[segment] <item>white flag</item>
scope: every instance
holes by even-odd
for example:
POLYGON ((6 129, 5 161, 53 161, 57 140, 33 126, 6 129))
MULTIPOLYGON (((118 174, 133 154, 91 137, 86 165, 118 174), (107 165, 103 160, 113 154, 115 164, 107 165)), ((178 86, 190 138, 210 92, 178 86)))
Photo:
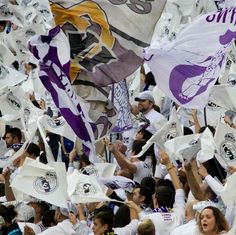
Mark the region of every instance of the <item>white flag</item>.
POLYGON ((8 114, 20 116, 19 113, 22 106, 22 101, 25 95, 25 94, 22 88, 20 87, 15 87, 7 88, 9 87, 4 87, 0 92, 0 109, 3 115, 8 114))
POLYGON ((21 107, 20 114, 21 120, 23 127, 25 135, 25 138, 29 141, 33 139, 37 130, 37 121, 40 115, 41 116, 42 116, 44 111, 34 106, 30 100, 24 100, 21 107))
POLYGON ((227 180, 223 190, 220 195, 225 205, 230 206, 232 206, 236 200, 236 173, 233 174, 227 178, 227 180))
POLYGON ((208 129, 210 128, 206 128, 204 132, 202 133, 200 138, 201 144, 201 149, 199 153, 198 152, 197 160, 202 163, 207 161, 213 158, 215 154, 216 150, 216 144, 214 140, 214 138, 212 132, 208 129))
POLYGON ((19 174, 15 177, 11 185, 11 186, 19 191, 36 198, 47 202, 56 206, 67 208, 67 201, 68 197, 67 192, 67 188, 66 171, 64 163, 53 162, 46 165, 34 160, 30 159, 31 158, 26 158, 25 162, 21 169, 19 174))
POLYGON ((228 84, 223 84, 225 85, 216 85, 212 87, 210 91, 210 95, 209 100, 213 102, 219 106, 224 108, 228 110, 235 110, 236 112, 236 87, 228 84))
POLYGON ((170 119, 159 131, 152 136, 142 148, 142 150, 137 156, 139 157, 143 155, 149 148, 153 143, 158 144, 156 145, 160 148, 164 148, 164 143, 169 140, 177 137, 178 136, 182 136, 183 134, 182 128, 177 115, 175 107, 173 107, 170 119))
POLYGON ((150 48, 146 50, 145 57, 146 62, 153 73, 157 84, 163 92, 178 104, 187 108, 192 108, 201 109, 207 104, 209 93, 209 89, 214 85, 216 80, 219 76, 221 70, 224 65, 226 52, 236 38, 234 21, 234 14, 235 8, 227 9, 217 12, 209 13, 198 18, 187 26, 177 37, 177 39, 172 42, 167 44, 153 43, 150 48))
POLYGON ((174 159, 178 160, 182 162, 185 160, 183 159, 190 160, 195 156, 197 155, 201 148, 200 136, 202 136, 199 134, 194 134, 190 135, 177 137, 173 139, 169 140, 164 144, 165 148, 165 149, 171 158, 174 159))
POLYGON ((70 199, 73 203, 83 203, 96 202, 107 201, 111 201, 111 199, 106 196, 103 191, 96 178, 92 176, 89 176, 82 174, 79 173, 78 170, 73 170, 75 171, 71 174, 67 176, 68 184, 68 192, 70 199))
POLYGON ((74 141, 76 135, 75 134, 72 128, 71 128, 63 117, 59 117, 55 119, 52 118, 47 115, 45 115, 41 117, 40 116, 39 121, 40 123, 43 128, 48 131, 52 133, 54 133, 58 135, 63 136, 71 140, 72 141, 74 141))
POLYGON ((222 162, 228 165, 236 166, 236 129, 230 127, 226 124, 222 123, 219 123, 216 130, 215 136, 214 138, 217 146, 218 156, 217 154, 217 159, 221 159, 219 160, 220 164, 222 162))

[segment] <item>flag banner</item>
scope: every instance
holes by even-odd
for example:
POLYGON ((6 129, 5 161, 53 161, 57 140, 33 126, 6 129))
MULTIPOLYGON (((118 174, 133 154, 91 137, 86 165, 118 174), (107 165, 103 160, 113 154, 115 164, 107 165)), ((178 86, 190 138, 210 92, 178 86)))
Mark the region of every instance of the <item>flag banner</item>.
POLYGON ((105 186, 110 188, 114 190, 114 189, 118 189, 121 188, 128 192, 132 193, 135 186, 135 182, 132 180, 122 176, 113 176, 108 178, 106 177, 98 177, 98 181, 105 185, 105 186))
POLYGON ((125 80, 124 80, 113 85, 113 90, 112 95, 114 104, 118 112, 118 117, 116 121, 115 127, 113 128, 112 132, 123 132, 132 128, 133 126, 133 122, 131 118, 130 104, 129 101, 129 94, 125 80))
POLYGON ((16 176, 12 182, 11 187, 19 191, 36 198, 47 202, 53 205, 61 207, 67 208, 67 198, 68 200, 67 187, 66 172, 64 163, 60 163, 56 162, 52 163, 46 165, 32 159, 26 158, 25 162, 21 169, 20 173, 16 176))
POLYGON ((16 71, 16 70, 4 65, 4 64, 0 62, 0 85, 10 86, 14 86, 18 84, 27 79, 27 76, 21 72, 16 71))
POLYGON ((213 158, 216 152, 217 147, 212 133, 209 129, 210 128, 206 128, 204 132, 202 133, 200 138, 201 144, 201 149, 197 155, 197 160, 201 163, 205 162, 213 158))
POLYGON ((37 130, 37 123, 39 116, 42 116, 44 112, 44 111, 34 106, 30 100, 24 100, 20 111, 20 116, 22 124, 24 130, 25 138, 29 141, 33 139, 37 130))
POLYGON ((55 160, 50 147, 47 141, 46 135, 47 129, 46 131, 42 125, 39 120, 41 119, 39 118, 37 122, 37 126, 40 134, 42 138, 45 148, 46 156, 48 162, 54 162, 55 160))
POLYGON ((223 201, 226 206, 233 206, 235 203, 236 199, 235 194, 236 196, 235 188, 236 190, 236 173, 235 173, 226 178, 228 179, 227 180, 224 186, 224 188, 220 195, 223 201))
POLYGON ((221 163, 222 162, 226 163, 223 165, 229 165, 236 166, 236 129, 230 127, 226 124, 220 122, 217 127, 216 130, 215 137, 214 135, 215 142, 217 146, 217 153, 218 151, 217 159, 219 158, 222 160, 218 161, 221 163))
POLYGON ((228 110, 235 110, 236 112, 236 87, 228 84, 223 84, 225 85, 216 85, 212 87, 210 91, 210 95, 209 100, 215 103, 215 104, 228 110))
POLYGON ((55 119, 52 118, 47 115, 43 115, 43 116, 39 118, 39 123, 40 121, 42 128, 52 133, 54 133, 58 135, 63 136, 72 141, 76 140, 75 139, 75 134, 71 127, 68 124, 63 117, 59 117, 55 119))
POLYGON ((10 66, 16 59, 16 57, 6 45, 2 42, 0 44, 0 61, 3 65, 8 66, 10 66))
POLYGON ((181 161, 182 162, 185 160, 189 161, 193 158, 196 157, 197 153, 200 151, 201 147, 200 134, 191 134, 193 135, 181 136, 177 137, 173 139, 166 141, 164 145, 165 149, 170 157, 170 158, 181 161))
POLYGON ((211 13, 201 16, 189 24, 177 37, 173 42, 163 44, 154 42, 145 52, 145 60, 153 73, 157 84, 164 93, 181 106, 193 109, 202 109, 207 103, 209 94, 209 90, 215 83, 225 62, 225 56, 229 47, 231 46, 231 42, 236 38, 236 34, 234 28, 234 13, 236 8, 231 9, 225 9, 219 12, 211 13))
POLYGON ((25 94, 22 88, 20 87, 12 87, 10 88, 6 87, 0 90, 0 109, 2 114, 5 115, 16 115, 20 117, 20 115, 19 113, 21 109, 22 105, 22 98, 24 98, 25 94))
POLYGON ((65 1, 50 0, 53 14, 56 25, 60 25, 70 41, 71 51, 71 81, 76 79, 80 71, 85 71, 90 77, 95 84, 103 86, 121 81, 134 72, 142 62, 142 58, 136 55, 141 55, 143 48, 149 45, 155 26, 165 6, 166 0, 158 0, 153 2, 135 1, 119 1, 115 0, 103 1, 102 0, 86 1, 78 0, 65 1), (146 22, 148 22, 149 28, 146 27, 146 22), (119 20, 116 19, 118 14, 119 20))
POLYGON ((102 137, 111 132, 111 131, 115 125, 118 116, 118 112, 116 108, 109 95, 112 91, 111 87, 107 86, 105 87, 101 87, 94 84, 88 76, 83 73, 83 76, 80 76, 80 79, 75 81, 72 86, 75 88, 77 95, 84 99, 89 108, 88 114, 92 122, 96 124, 96 129, 94 132, 94 136, 95 140, 99 140, 102 137))
POLYGON ((68 175, 67 174, 68 186, 68 192, 70 199, 72 203, 83 203, 96 202, 107 201, 111 201, 111 199, 106 196, 103 191, 96 178, 92 176, 89 176, 82 174, 79 173, 78 170, 74 170, 72 174, 68 175))
POLYGON ((11 165, 13 161, 20 157, 23 153, 29 142, 26 141, 16 153, 12 148, 11 150, 6 152, 4 155, 0 155, 0 167, 2 168, 7 167, 11 165))
POLYGON ((4 121, 1 117, 0 119, 0 138, 1 138, 5 135, 6 127, 6 121, 4 121))
POLYGON ((179 136, 182 136, 183 134, 182 128, 177 115, 175 107, 173 107, 171 114, 170 119, 159 131, 152 136, 142 148, 142 150, 138 155, 139 157, 143 155, 150 147, 153 143, 158 144, 156 145, 160 148, 164 148, 164 143, 169 140, 173 139, 179 136))
POLYGON ((85 150, 87 153, 92 147, 92 141, 94 141, 94 135, 93 133, 97 127, 92 123, 90 123, 90 119, 88 116, 88 108, 82 98, 76 95, 71 85, 69 80, 70 58, 69 42, 64 34, 59 27, 57 27, 49 31, 49 34, 44 36, 34 36, 29 41, 29 49, 40 62, 40 70, 39 75, 42 82, 45 87, 50 93, 55 104, 59 108, 60 112, 65 119, 74 131, 77 136, 81 139, 85 150))

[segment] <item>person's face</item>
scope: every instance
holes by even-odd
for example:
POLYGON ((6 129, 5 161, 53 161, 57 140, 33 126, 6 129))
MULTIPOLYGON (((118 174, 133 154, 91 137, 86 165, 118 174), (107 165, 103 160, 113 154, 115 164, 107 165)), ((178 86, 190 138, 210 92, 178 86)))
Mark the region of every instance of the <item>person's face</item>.
POLYGON ((203 209, 202 215, 201 213, 200 219, 202 230, 203 232, 208 234, 215 231, 216 225, 216 221, 212 210, 210 209, 205 209, 204 211, 203 209))
POLYGON ((104 234, 107 229, 107 225, 106 224, 104 225, 101 223, 99 219, 95 218, 93 221, 93 226, 92 228, 94 235, 100 235, 104 234))
POLYGON ((142 140, 143 139, 143 135, 141 131, 140 131, 136 133, 135 140, 142 140))
POLYGON ((7 133, 5 137, 5 141, 8 148, 9 147, 14 144, 14 139, 10 133, 7 133))
POLYGON ((152 102, 151 102, 148 100, 139 100, 138 103, 138 108, 141 113, 146 113, 150 110, 151 110, 153 105, 152 102))
POLYGON ((91 213, 96 209, 97 203, 86 203, 86 208, 88 209, 89 213, 91 213))
POLYGON ((57 223, 61 222, 62 218, 61 219, 61 214, 58 208, 57 208, 55 212, 55 214, 54 219, 56 223, 57 223))
POLYGON ((144 204, 143 203, 143 196, 140 195, 140 188, 136 188, 135 190, 134 188, 133 195, 133 201, 138 205, 144 204))

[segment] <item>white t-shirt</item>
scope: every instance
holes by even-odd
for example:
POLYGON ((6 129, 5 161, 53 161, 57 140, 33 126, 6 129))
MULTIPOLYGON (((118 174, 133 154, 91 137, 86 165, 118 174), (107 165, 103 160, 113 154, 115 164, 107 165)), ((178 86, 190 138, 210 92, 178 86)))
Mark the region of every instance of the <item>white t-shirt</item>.
POLYGON ((150 159, 146 159, 145 161, 136 162, 132 163, 135 164, 137 168, 137 170, 134 174, 133 181, 139 183, 141 183, 141 180, 145 177, 151 177, 153 176, 152 171, 152 163, 150 159))
POLYGON ((157 130, 161 129, 163 126, 167 121, 165 117, 164 116, 153 109, 148 112, 149 113, 143 114, 150 122, 150 126, 149 126, 145 129, 147 130, 153 134, 157 132, 157 130))
POLYGON ((170 234, 171 235, 193 235, 197 234, 198 231, 196 221, 194 218, 193 220, 189 221, 189 222, 174 229, 170 234))
POLYGON ((164 212, 166 213, 160 212, 154 213, 147 215, 142 212, 139 213, 139 218, 142 220, 147 218, 151 219, 155 227, 156 232, 154 233, 157 235, 169 235, 171 231, 172 231, 179 226, 183 224, 185 215, 185 197, 184 190, 182 189, 178 189, 177 191, 176 189, 175 201, 173 209, 173 211, 169 212, 164 212))

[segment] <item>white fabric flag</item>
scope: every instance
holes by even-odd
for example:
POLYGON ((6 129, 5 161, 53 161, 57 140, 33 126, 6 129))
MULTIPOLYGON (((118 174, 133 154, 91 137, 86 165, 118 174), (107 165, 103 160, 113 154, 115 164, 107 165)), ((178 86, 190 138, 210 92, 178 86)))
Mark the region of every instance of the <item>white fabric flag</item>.
POLYGON ((40 116, 39 121, 40 123, 43 128, 48 131, 52 133, 54 133, 65 137, 71 140, 72 141, 74 141, 75 137, 75 134, 72 128, 71 128, 63 117, 59 117, 55 119, 52 118, 47 115, 45 115, 41 117, 40 116))
POLYGON ((197 160, 202 163, 207 161, 213 158, 217 148, 214 139, 212 132, 208 129, 210 128, 206 128, 204 132, 202 133, 200 138, 201 144, 201 149, 197 156, 197 160))
POLYGON ((73 203, 83 203, 96 202, 107 201, 111 201, 111 199, 106 196, 103 191, 96 178, 92 176, 89 176, 82 174, 79 173, 78 170, 73 170, 75 171, 71 174, 67 176, 68 184, 68 192, 70 199, 73 203))
POLYGON ((20 112, 21 121, 23 126, 25 137, 28 141, 32 140, 37 130, 37 121, 40 115, 41 116, 42 116, 44 111, 34 106, 30 100, 24 100, 22 104, 22 106, 20 112))
POLYGON ((197 155, 201 148, 200 136, 202 136, 199 134, 194 134, 190 135, 177 137, 173 139, 167 141, 164 145, 167 152, 172 159, 178 160, 182 162, 185 160, 190 160, 195 156, 197 155))
POLYGON ((22 99, 24 98, 25 94, 22 88, 20 87, 15 87, 7 88, 9 87, 4 87, 0 92, 0 109, 3 115, 8 114, 16 115, 19 116, 19 113, 22 106, 22 99))
POLYGON ((216 80, 219 76, 222 66, 224 66, 225 57, 228 48, 236 37, 234 22, 236 8, 228 9, 218 12, 209 13, 198 18, 186 27, 177 37, 178 38, 171 43, 167 43, 163 45, 160 43, 154 43, 145 51, 145 60, 153 73, 157 84, 163 92, 178 104, 187 108, 191 108, 201 109, 207 104, 209 93, 209 89, 214 85, 216 80))
POLYGON ((209 100, 210 100, 219 106, 224 108, 228 110, 235 110, 236 112, 236 87, 228 84, 224 84, 226 85, 216 85, 212 87, 210 91, 210 95, 209 100))
POLYGON ((227 180, 223 190, 220 195, 225 205, 230 206, 232 206, 236 200, 236 173, 235 173, 228 177, 227 176, 227 180))
POLYGON ((0 62, 0 85, 10 86, 14 86, 27 79, 27 76, 21 72, 18 71, 7 66, 0 62))
POLYGON ((68 200, 67 188, 66 171, 64 163, 54 162, 46 165, 34 160, 30 159, 31 158, 26 158, 25 162, 21 169, 19 174, 15 177, 11 185, 11 186, 19 191, 36 198, 47 202, 56 206, 67 208, 67 198, 68 200))
POLYGON ((159 131, 152 136, 142 148, 142 150, 138 155, 139 157, 143 155, 149 148, 153 143, 158 144, 156 145, 160 148, 164 148, 164 143, 169 140, 177 137, 178 136, 182 136, 183 134, 182 128, 177 115, 175 107, 173 107, 170 119, 159 131))
POLYGON ((216 129, 216 132, 214 137, 217 147, 217 148, 218 153, 217 158, 221 164, 221 162, 226 163, 223 165, 229 165, 236 166, 236 129, 230 127, 226 124, 222 123, 219 123, 216 129))

